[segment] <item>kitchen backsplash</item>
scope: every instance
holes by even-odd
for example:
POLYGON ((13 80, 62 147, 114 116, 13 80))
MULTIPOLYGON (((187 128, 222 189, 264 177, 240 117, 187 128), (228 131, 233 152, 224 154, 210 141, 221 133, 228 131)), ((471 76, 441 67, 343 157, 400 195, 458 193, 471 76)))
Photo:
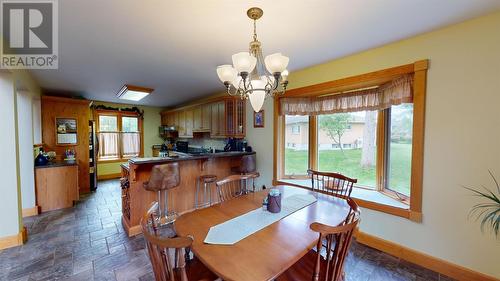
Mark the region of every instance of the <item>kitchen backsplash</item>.
MULTIPOLYGON (((223 150, 226 143, 225 139, 221 139, 203 138, 194 138, 192 139, 188 139, 189 145, 191 147, 195 147, 202 148, 200 147, 207 148, 213 148, 223 150)), ((183 139, 181 140, 185 140, 187 139, 183 139)))

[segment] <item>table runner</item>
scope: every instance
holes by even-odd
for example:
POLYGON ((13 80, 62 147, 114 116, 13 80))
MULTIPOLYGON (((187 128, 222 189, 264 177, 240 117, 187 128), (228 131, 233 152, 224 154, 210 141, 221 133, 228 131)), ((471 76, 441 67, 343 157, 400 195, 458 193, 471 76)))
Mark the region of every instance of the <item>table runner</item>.
POLYGON ((212 227, 210 229, 203 243, 211 244, 228 245, 234 244, 260 230, 285 217, 317 201, 316 197, 308 194, 304 195, 297 194, 287 197, 282 200, 282 208, 280 213, 272 213, 259 208, 212 227))

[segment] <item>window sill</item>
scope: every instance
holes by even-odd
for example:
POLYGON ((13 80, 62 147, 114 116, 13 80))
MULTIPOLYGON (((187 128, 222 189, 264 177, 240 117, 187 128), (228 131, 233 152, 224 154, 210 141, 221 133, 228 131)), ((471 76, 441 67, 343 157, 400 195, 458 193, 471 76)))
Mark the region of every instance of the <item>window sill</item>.
MULTIPOLYGON (((420 222, 422 217, 421 213, 416 213, 411 211, 408 205, 390 197, 378 191, 354 187, 352 192, 351 197, 362 207, 406 218, 415 221, 420 222)), ((276 184, 280 184, 291 185, 311 189, 311 184, 310 180, 302 179, 282 179, 276 182, 276 184)))

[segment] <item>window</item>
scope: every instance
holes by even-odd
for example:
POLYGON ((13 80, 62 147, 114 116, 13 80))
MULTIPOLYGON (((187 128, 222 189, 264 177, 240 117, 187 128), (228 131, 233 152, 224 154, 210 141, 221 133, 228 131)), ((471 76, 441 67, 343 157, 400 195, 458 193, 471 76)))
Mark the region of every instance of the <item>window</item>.
POLYGON ((123 160, 142 155, 142 145, 141 141, 142 137, 142 121, 139 116, 132 114, 117 113, 113 112, 98 112, 97 115, 98 124, 97 131, 99 143, 99 150, 98 157, 100 161, 115 160, 123 160))
POLYGON ((400 193, 406 196, 410 196, 411 172, 412 147, 413 109, 413 104, 402 104, 400 105, 391 107, 388 111, 390 118, 388 118, 390 123, 387 134, 388 140, 387 157, 389 164, 389 166, 386 185, 387 189, 400 193))
POLYGON ((284 176, 293 177, 299 175, 306 176, 309 165, 309 116, 285 116, 285 143, 289 143, 292 144, 286 147, 284 154, 284 176), (301 135, 300 129, 301 125, 304 129, 301 135), (299 133, 294 133, 298 131, 299 133))
POLYGON ((318 170, 322 171, 337 172, 358 179, 358 185, 367 187, 376 188, 376 143, 377 111, 361 111, 363 112, 341 113, 318 116, 318 135, 317 140, 319 149, 318 152, 318 170), (368 145, 363 146, 357 144, 360 138, 368 145), (331 146, 334 149, 320 149, 331 146))
POLYGON ((422 186, 424 131, 427 60, 342 79, 290 90, 275 101, 275 122, 278 126, 275 131, 275 173, 274 184, 291 184, 308 187, 309 181, 304 174, 305 169, 313 169, 321 171, 338 172, 358 179, 353 196, 361 206, 418 221, 422 219, 422 186), (291 125, 297 125, 299 117, 302 122, 299 135, 293 135, 291 125), (296 143, 298 147, 291 149, 285 143, 296 143), (301 141, 291 140, 300 136, 301 141))

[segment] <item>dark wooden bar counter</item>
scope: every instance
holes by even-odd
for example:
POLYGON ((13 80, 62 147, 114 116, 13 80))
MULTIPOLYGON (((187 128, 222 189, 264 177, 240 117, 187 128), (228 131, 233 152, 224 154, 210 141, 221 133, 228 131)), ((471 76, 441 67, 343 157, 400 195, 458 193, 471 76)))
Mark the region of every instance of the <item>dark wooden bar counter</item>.
MULTIPOLYGON (((149 180, 150 174, 153 166, 156 165, 171 162, 178 162, 180 171, 180 185, 169 192, 168 201, 169 208, 173 208, 179 215, 194 210, 195 200, 196 181, 199 176, 207 174, 215 175, 220 179, 225 177, 231 175, 231 168, 239 166, 240 162, 242 156, 256 153, 254 152, 224 152, 217 153, 175 158, 161 158, 157 157, 149 158, 140 158, 132 159, 126 164, 122 164, 122 178, 128 178, 128 186, 122 186, 122 218, 123 224, 129 236, 133 236, 141 233, 140 222, 141 217, 153 201, 157 201, 157 193, 144 190, 143 183, 149 180)), ((212 200, 216 199, 215 189, 212 194, 212 200)))

